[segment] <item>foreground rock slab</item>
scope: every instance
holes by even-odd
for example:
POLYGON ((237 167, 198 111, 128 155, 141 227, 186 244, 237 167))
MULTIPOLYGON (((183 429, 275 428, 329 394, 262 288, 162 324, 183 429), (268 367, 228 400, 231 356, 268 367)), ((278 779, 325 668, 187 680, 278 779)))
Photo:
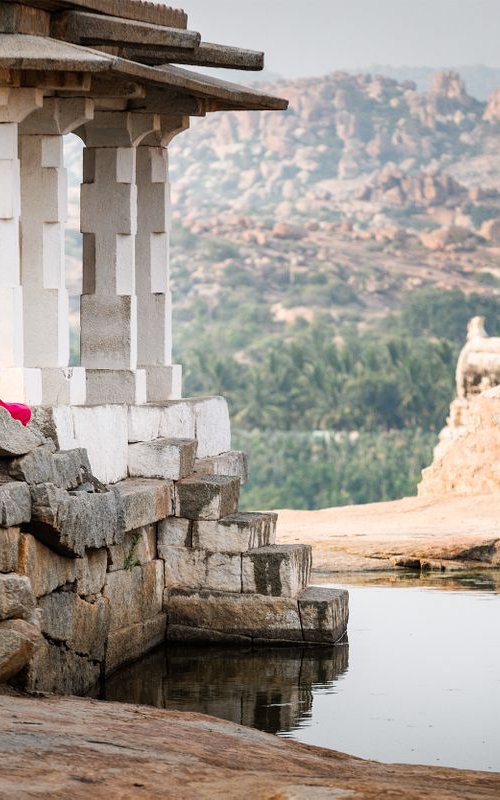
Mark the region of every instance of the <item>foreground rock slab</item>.
POLYGON ((402 500, 359 506, 340 507, 313 511, 284 510, 279 512, 277 540, 280 544, 304 543, 313 546, 314 570, 333 572, 364 572, 399 568, 452 570, 498 568, 500 564, 500 534, 498 523, 500 512, 500 498, 498 494, 475 496, 447 496, 439 498, 406 498, 402 500))
POLYGON ((496 800, 500 795, 500 774, 472 772, 441 768, 384 764, 366 761, 324 749, 300 744, 204 715, 166 711, 145 707, 70 698, 36 698, 0 695, 0 796, 9 800, 41 797, 104 800, 130 798, 190 800, 218 800, 222 797, 249 800, 326 800, 330 798, 369 800, 385 797, 437 800, 459 797, 463 800, 496 800))

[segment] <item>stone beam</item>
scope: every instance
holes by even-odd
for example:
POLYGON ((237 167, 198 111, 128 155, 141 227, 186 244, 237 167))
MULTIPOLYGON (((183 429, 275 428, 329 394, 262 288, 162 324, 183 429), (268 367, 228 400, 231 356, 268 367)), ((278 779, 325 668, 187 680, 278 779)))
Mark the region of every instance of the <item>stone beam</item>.
POLYGON ((20 178, 20 164, 18 156, 18 127, 20 122, 43 103, 43 93, 38 90, 2 87, 0 91, 0 297, 0 395, 4 400, 15 399, 32 403, 41 402, 41 376, 38 370, 24 370, 23 323, 23 300, 20 276, 20 251, 19 228, 21 201, 20 178))

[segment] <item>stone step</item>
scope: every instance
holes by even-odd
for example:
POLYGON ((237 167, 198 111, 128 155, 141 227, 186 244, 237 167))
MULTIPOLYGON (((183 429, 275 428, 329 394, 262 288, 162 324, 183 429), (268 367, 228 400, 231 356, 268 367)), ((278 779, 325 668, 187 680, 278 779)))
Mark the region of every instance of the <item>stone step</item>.
POLYGON ((229 451, 231 446, 231 429, 227 401, 221 397, 207 397, 205 398, 190 398, 149 404, 142 406, 130 406, 128 410, 128 439, 129 443, 150 441, 159 438, 195 438, 198 442, 198 458, 205 458, 229 451))
POLYGON ((267 643, 271 642, 328 645, 338 643, 345 635, 348 619, 348 592, 344 590, 333 590, 314 587, 305 591, 299 599, 205 591, 189 591, 175 590, 165 593, 164 608, 168 616, 167 639, 179 641, 267 643))
POLYGON ((300 596, 298 600, 304 639, 309 644, 319 644, 327 642, 337 643, 346 635, 349 616, 349 594, 347 590, 329 588, 317 586, 307 588, 300 596))
POLYGON ((214 553, 197 548, 177 547, 172 546, 165 548, 159 548, 159 556, 164 559, 165 571, 165 585, 167 592, 173 589, 207 590, 241 593, 242 558, 240 554, 222 553, 214 553))
MULTIPOLYGON (((203 520, 193 521, 191 525, 191 546, 208 550, 212 552, 239 553, 274 544, 276 539, 277 514, 271 512, 263 513, 237 512, 219 520, 203 520)), ((165 520, 164 533, 168 541, 170 521, 165 520)))
POLYGON ((239 479, 224 476, 206 475, 198 475, 178 481, 175 485, 175 516, 192 520, 219 520, 236 512, 238 508, 240 485, 239 479))
POLYGON ((252 593, 266 596, 295 598, 308 586, 312 565, 312 548, 307 545, 272 545, 251 550, 243 554, 242 561, 242 591, 247 594, 252 593))
POLYGON ((197 443, 195 439, 175 439, 159 438, 149 442, 130 444, 128 448, 128 472, 130 477, 157 478, 178 480, 192 474, 196 457, 197 443))
POLYGON ((162 479, 140 478, 129 478, 110 487, 111 491, 115 492, 119 499, 122 527, 124 531, 131 531, 157 522, 173 514, 174 491, 172 482, 162 479))
POLYGON ((248 479, 248 459, 246 453, 239 451, 229 451, 219 455, 195 460, 194 474, 217 475, 232 477, 237 477, 242 485, 246 483, 248 479))

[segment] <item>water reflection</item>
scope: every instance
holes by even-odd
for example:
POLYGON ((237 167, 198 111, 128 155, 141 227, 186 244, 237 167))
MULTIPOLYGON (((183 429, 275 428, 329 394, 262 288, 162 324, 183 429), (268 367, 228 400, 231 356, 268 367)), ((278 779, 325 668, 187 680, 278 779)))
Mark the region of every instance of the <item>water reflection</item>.
POLYGON ((106 683, 103 694, 106 700, 152 705, 160 708, 205 713, 272 733, 286 733, 301 727, 311 716, 313 701, 313 690, 327 689, 332 693, 336 680, 348 670, 348 644, 328 648, 298 648, 247 649, 228 647, 202 647, 181 645, 169 646, 114 674, 106 683))
POLYGON ((313 583, 320 585, 333 584, 337 586, 371 586, 409 588, 427 588, 438 589, 442 591, 474 591, 500 593, 500 570, 494 569, 475 572, 457 569, 457 571, 436 571, 422 572, 407 570, 403 570, 357 573, 318 573, 313 576, 313 583))

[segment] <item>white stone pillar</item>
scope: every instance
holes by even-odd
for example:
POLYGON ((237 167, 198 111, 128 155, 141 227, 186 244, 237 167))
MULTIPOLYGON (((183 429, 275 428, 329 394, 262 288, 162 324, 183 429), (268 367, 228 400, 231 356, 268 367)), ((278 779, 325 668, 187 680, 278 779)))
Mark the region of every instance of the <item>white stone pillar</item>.
POLYGON ((182 366, 172 364, 172 301, 170 287, 169 260, 169 247, 171 216, 167 145, 175 135, 188 128, 189 118, 167 118, 161 120, 161 131, 146 138, 137 151, 138 227, 136 238, 136 284, 138 303, 138 364, 146 373, 148 402, 160 402, 164 400, 181 398, 182 392, 182 366))
POLYGON ((40 370, 24 368, 23 331, 23 303, 20 270, 20 253, 19 226, 21 206, 20 177, 20 163, 18 157, 18 127, 20 122, 43 103, 43 92, 35 89, 0 87, 0 398, 6 400, 16 400, 34 404, 41 402, 42 391, 40 370))
POLYGON ((83 235, 83 294, 81 300, 81 361, 86 370, 87 403, 142 403, 146 401, 146 383, 144 371, 137 369, 137 307, 135 265, 135 238, 137 223, 136 147, 143 138, 159 127, 159 118, 155 115, 124 112, 104 112, 96 114, 94 121, 84 126, 79 132, 85 142, 83 183, 81 193, 81 228, 83 235))
POLYGON ((93 102, 82 98, 69 99, 47 98, 41 111, 34 112, 20 127, 21 185, 22 217, 21 230, 21 271, 24 300, 24 357, 26 366, 42 368, 42 403, 48 405, 69 404, 76 405, 85 403, 85 376, 83 368, 69 368, 69 309, 65 278, 64 228, 67 217, 67 176, 63 160, 63 136, 93 117, 93 102))

